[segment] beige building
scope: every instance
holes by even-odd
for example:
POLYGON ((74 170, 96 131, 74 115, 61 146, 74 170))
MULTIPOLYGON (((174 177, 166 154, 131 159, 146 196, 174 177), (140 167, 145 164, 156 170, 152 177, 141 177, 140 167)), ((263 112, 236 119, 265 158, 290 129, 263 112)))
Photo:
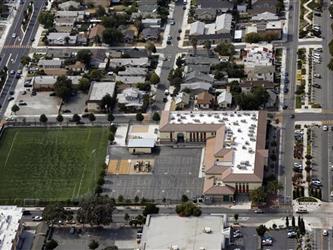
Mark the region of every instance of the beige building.
POLYGON ((163 112, 161 117, 160 130, 160 143, 205 143, 203 164, 202 168, 204 173, 205 178, 203 192, 204 195, 215 200, 232 201, 236 193, 246 193, 262 185, 264 167, 267 163, 267 150, 265 149, 266 139, 266 113, 261 111, 191 111, 163 112))

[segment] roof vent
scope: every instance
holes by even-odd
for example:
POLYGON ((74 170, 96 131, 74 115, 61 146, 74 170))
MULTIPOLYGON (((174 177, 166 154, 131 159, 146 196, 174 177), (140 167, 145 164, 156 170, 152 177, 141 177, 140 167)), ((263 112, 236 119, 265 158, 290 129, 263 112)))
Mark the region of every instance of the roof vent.
POLYGON ((204 230, 205 233, 211 233, 212 231, 210 227, 205 227, 204 230))

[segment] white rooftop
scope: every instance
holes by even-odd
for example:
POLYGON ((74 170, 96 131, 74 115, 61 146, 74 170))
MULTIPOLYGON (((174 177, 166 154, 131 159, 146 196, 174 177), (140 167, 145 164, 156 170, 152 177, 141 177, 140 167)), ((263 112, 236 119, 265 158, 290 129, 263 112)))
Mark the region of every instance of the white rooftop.
POLYGON ((149 216, 144 227, 141 242, 141 249, 150 250, 164 250, 177 249, 181 250, 196 249, 194 250, 205 249, 220 250, 224 247, 225 237, 223 233, 224 231, 224 216, 211 216, 189 217, 182 217, 175 215, 163 216, 149 216))
POLYGON ((153 148, 155 145, 155 139, 153 138, 135 138, 133 139, 129 139, 128 143, 128 147, 131 148, 153 148))
POLYGON ((234 149, 234 155, 232 164, 233 168, 233 173, 253 173, 254 169, 256 145, 257 131, 257 123, 259 112, 257 111, 186 111, 179 112, 170 112, 169 123, 172 124, 223 124, 226 126, 224 147, 234 149))
POLYGON ((274 57, 273 50, 273 45, 271 44, 262 44, 264 45, 258 44, 246 44, 246 46, 243 50, 247 53, 246 54, 243 58, 243 62, 245 66, 252 66, 250 67, 259 66, 268 66, 272 65, 274 57))
POLYGON ((99 101, 107 94, 108 94, 112 97, 114 94, 115 86, 115 82, 94 82, 91 89, 89 97, 89 101, 99 101))
POLYGON ((21 219, 22 215, 22 208, 19 208, 15 206, 0 206, 0 250, 8 250, 12 249, 12 241, 15 239, 16 235, 19 225, 19 220, 21 219))

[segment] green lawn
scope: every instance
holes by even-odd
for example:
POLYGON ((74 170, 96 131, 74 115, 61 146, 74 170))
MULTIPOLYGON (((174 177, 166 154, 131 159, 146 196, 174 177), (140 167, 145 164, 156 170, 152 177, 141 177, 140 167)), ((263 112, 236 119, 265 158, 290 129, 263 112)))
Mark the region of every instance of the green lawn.
POLYGON ((28 199, 55 200, 65 200, 75 198, 94 191, 96 181, 102 168, 106 153, 108 129, 106 128, 7 128, 4 132, 0 140, 0 202, 28 199))

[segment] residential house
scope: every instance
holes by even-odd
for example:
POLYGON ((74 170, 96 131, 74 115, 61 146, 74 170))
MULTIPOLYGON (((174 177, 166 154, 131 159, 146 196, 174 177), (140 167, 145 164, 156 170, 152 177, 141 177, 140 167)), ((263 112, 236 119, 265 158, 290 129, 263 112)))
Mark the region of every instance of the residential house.
MULTIPOLYGON (((54 76, 36 76, 32 78, 32 81, 33 89, 37 91, 53 91, 54 89, 54 84, 56 83, 58 76, 52 75, 54 76)), ((67 76, 72 82, 73 85, 78 85, 80 80, 83 77, 79 76, 67 76)))
POLYGON ((211 83, 203 82, 194 82, 190 83, 185 83, 181 84, 181 87, 180 91, 185 91, 183 90, 188 89, 192 92, 191 93, 195 95, 198 94, 203 91, 208 91, 212 86, 212 84, 211 83))
POLYGON ((70 33, 56 33, 52 32, 47 35, 47 41, 48 45, 53 45, 57 46, 62 45, 60 46, 67 45, 76 45, 77 41, 77 36, 75 35, 71 36, 70 33))
POLYGON ((79 61, 74 62, 76 63, 66 66, 67 69, 73 72, 79 73, 84 72, 85 68, 85 64, 79 61))
POLYGON ((242 14, 247 12, 247 4, 246 3, 244 4, 237 4, 237 7, 236 8, 238 13, 242 14))
POLYGON ((116 83, 114 82, 93 82, 90 87, 88 100, 86 102, 87 108, 89 112, 96 112, 101 111, 101 106, 100 108, 102 98, 106 95, 108 94, 112 97, 114 96, 116 83))
POLYGON ((58 4, 58 8, 61 10, 69 11, 70 10, 75 9, 79 9, 81 5, 80 4, 80 3, 75 1, 69 0, 71 1, 68 1, 58 4))
POLYGON ((160 28, 144 28, 141 33, 140 35, 141 39, 143 39, 145 41, 158 41, 160 38, 160 28))
POLYGON ((145 94, 145 92, 140 90, 136 88, 125 88, 121 93, 117 95, 117 100, 118 104, 123 105, 128 108, 132 108, 139 109, 142 107, 143 103, 143 98, 145 94))
POLYGON ((60 49, 48 49, 46 53, 45 58, 51 59, 54 58, 69 58, 73 57, 73 51, 69 49, 63 48, 65 49, 58 50, 60 49))
POLYGON ((131 84, 144 83, 146 78, 145 76, 128 76, 116 75, 115 81, 117 82, 121 82, 127 84, 131 84))
POLYGON ((138 13, 142 18, 151 17, 157 17, 158 15, 157 11, 158 7, 157 0, 139 0, 138 3, 138 13))
POLYGON ((176 110, 181 110, 188 106, 190 102, 190 95, 188 93, 184 92, 181 92, 176 95, 175 100, 176 110))
POLYGON ((42 69, 57 68, 61 68, 63 65, 63 60, 62 60, 58 58, 56 59, 50 59, 52 60, 43 59, 39 60, 37 66, 38 64, 38 67, 42 69))
POLYGON ((231 106, 232 102, 232 95, 229 90, 230 89, 221 89, 217 92, 219 93, 217 97, 217 104, 219 107, 220 108, 227 108, 231 106))
POLYGON ((114 69, 118 67, 140 67, 147 68, 150 64, 148 57, 142 57, 140 58, 114 58, 110 59, 109 66, 109 67, 114 69))
POLYGON ((96 24, 95 26, 90 29, 88 39, 90 44, 97 43, 101 43, 102 41, 103 35, 103 31, 104 33, 105 27, 101 24, 96 24))
POLYGON ((197 8, 200 9, 215 9, 218 15, 219 14, 226 13, 226 12, 230 12, 234 9, 234 5, 233 1, 227 0, 197 0, 197 8))
POLYGON ((119 71, 118 74, 120 76, 144 76, 145 78, 146 74, 147 76, 148 70, 147 68, 129 67, 126 67, 124 71, 119 71))
POLYGON ((214 77, 211 76, 200 72, 198 71, 194 71, 189 73, 185 76, 184 82, 188 83, 191 82, 201 82, 214 83, 214 77))
POLYGON ((210 65, 208 66, 214 65, 219 63, 219 59, 215 57, 201 56, 194 56, 186 55, 185 58, 185 64, 188 65, 210 65))
POLYGON ((198 21, 195 22, 191 24, 190 25, 189 37, 190 39, 195 38, 197 39, 199 43, 203 43, 208 40, 210 40, 213 44, 217 43, 221 41, 230 42, 232 38, 231 31, 232 33, 232 15, 228 13, 224 14, 223 14, 216 17, 216 21, 213 23, 206 24, 202 22, 198 21))
POLYGON ((55 18, 55 26, 57 31, 61 33, 71 32, 74 27, 76 19, 76 17, 57 17, 59 18, 55 18))
POLYGON ((208 65, 201 65, 191 64, 189 65, 185 65, 184 70, 185 73, 187 74, 193 72, 199 72, 205 74, 209 74, 210 72, 210 66, 208 65))
POLYGON ((196 95, 195 102, 196 106, 200 108, 201 109, 208 109, 213 107, 215 102, 215 97, 207 91, 204 91, 196 95))
POLYGON ((194 15, 195 19, 204 22, 211 22, 215 21, 217 15, 217 11, 215 9, 211 8, 203 8, 205 9, 200 8, 196 8, 195 10, 195 14, 194 15))
POLYGON ((161 19, 159 18, 146 18, 141 20, 142 26, 145 28, 160 28, 161 26, 161 19))
POLYGON ((85 17, 89 14, 84 11, 57 11, 55 14, 55 18, 71 18, 69 17, 75 18, 76 23, 77 22, 81 22, 84 21, 85 17))
POLYGON ((274 60, 274 56, 273 47, 271 44, 246 44, 246 46, 243 50, 242 57, 242 62, 244 65, 244 71, 247 76, 247 80, 259 80, 272 81, 273 83, 274 78, 275 68, 273 64, 274 60))
MULTIPOLYGON (((100 5, 105 8, 109 8, 110 6, 110 0, 98 0, 98 5, 100 5)), ((91 0, 83 0, 83 3, 87 5, 92 3, 96 3, 95 1, 91 0)))
POLYGON ((272 20, 277 20, 278 18, 276 14, 276 6, 278 2, 278 0, 257 0, 252 2, 252 8, 247 10, 248 14, 251 16, 251 20, 255 21, 272 20))

